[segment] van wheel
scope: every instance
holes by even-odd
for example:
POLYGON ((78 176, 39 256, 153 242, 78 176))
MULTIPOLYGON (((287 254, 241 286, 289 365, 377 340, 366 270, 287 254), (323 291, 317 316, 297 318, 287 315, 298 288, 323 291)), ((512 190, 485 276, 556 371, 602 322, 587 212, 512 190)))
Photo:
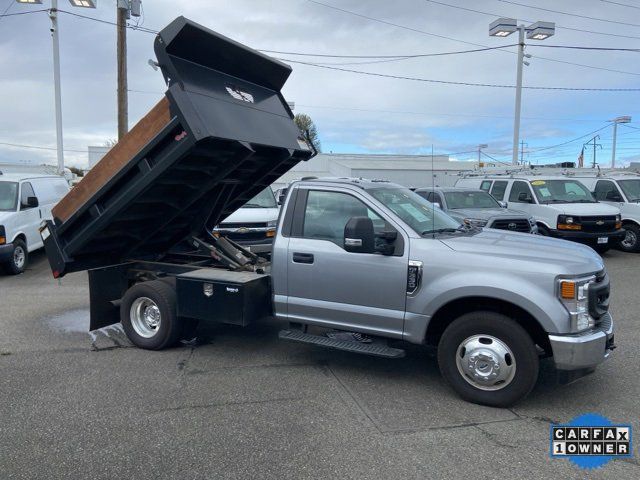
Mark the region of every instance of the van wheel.
POLYGON ((180 338, 180 326, 176 312, 176 296, 175 289, 166 282, 155 280, 140 283, 133 286, 124 294, 120 309, 121 323, 128 338, 137 346, 144 349, 159 350, 171 346, 180 338))
POLYGON ((497 407, 508 407, 522 399, 531 391, 537 381, 539 364, 538 354, 534 343, 528 333, 516 322, 505 315, 486 311, 479 311, 466 314, 453 321, 443 333, 438 346, 438 362, 443 377, 462 398, 473 403, 497 407))
POLYGON ((622 250, 626 252, 636 252, 640 251, 640 227, 637 225, 629 223, 624 225, 623 229, 624 228, 626 232, 625 238, 619 242, 618 246, 622 250))
POLYGON ((9 274, 16 275, 24 272, 26 268, 28 261, 28 252, 26 244, 22 239, 16 239, 13 243, 13 252, 10 259, 4 265, 6 270, 9 274))

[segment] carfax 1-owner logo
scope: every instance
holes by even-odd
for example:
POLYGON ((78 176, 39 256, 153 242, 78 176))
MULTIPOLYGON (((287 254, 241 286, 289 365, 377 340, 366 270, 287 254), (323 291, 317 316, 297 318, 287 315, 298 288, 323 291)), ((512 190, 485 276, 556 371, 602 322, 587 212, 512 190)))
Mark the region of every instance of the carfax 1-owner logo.
POLYGON ((567 424, 552 424, 550 428, 550 453, 553 458, 567 458, 580 468, 600 468, 616 457, 629 457, 633 455, 632 438, 632 429, 630 425, 622 424, 615 424, 605 417, 597 414, 584 414, 573 419, 567 424))

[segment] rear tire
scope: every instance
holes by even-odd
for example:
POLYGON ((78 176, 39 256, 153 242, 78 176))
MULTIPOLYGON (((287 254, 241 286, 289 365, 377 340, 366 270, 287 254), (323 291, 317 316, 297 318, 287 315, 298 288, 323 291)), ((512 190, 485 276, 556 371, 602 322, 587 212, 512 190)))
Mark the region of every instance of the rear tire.
POLYGON ((24 272, 28 263, 28 258, 29 256, 26 244, 22 239, 16 239, 13 243, 13 252, 10 259, 4 265, 6 272, 12 275, 17 275, 24 272))
POLYGON ((640 251, 640 227, 635 224, 630 223, 623 226, 626 231, 626 235, 624 239, 618 243, 619 249, 626 252, 636 252, 640 251))
POLYGON ((159 350, 171 346, 176 343, 180 336, 181 326, 176 314, 176 294, 175 289, 170 283, 158 280, 139 283, 133 286, 126 292, 122 300, 120 311, 121 323, 126 334, 133 344, 143 349, 159 350))
POLYGON ((539 360, 537 350, 529 334, 517 323, 506 315, 485 311, 467 313, 453 321, 443 333, 438 346, 438 362, 443 377, 462 398, 469 402, 496 407, 508 407, 526 397, 533 388, 538 378, 539 360))

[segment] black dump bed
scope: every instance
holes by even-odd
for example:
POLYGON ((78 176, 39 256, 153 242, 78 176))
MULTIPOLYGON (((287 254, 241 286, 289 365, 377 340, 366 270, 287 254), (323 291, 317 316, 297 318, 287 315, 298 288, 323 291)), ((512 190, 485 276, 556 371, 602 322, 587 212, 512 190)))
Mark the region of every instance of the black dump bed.
POLYGON ((54 219, 42 232, 49 260, 55 277, 71 272, 136 260, 158 260, 186 237, 202 235, 203 229, 213 227, 302 160, 308 160, 315 153, 294 124, 291 111, 280 92, 291 71, 290 67, 179 16, 155 38, 155 51, 160 68, 168 85, 166 97, 117 144, 53 210, 54 219))

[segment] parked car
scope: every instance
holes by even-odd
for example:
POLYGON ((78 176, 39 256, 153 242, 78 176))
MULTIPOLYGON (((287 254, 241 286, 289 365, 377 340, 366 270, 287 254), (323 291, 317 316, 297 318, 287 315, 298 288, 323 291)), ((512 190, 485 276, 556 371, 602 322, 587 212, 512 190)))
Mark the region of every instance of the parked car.
POLYGON ((604 174, 585 177, 580 174, 579 180, 591 190, 597 200, 619 208, 622 216, 622 226, 625 230, 625 236, 618 244, 619 249, 629 252, 640 252, 640 175, 627 173, 602 173, 604 174))
POLYGON ((42 247, 43 243, 39 232, 39 228, 43 220, 51 219, 51 209, 69 190, 68 182, 62 177, 46 175, 22 174, 4 174, 0 173, 0 263, 6 272, 13 274, 18 274, 24 271, 28 264, 29 253, 42 247))
POLYGON ((267 187, 228 217, 219 225, 213 231, 214 236, 222 236, 235 242, 254 253, 264 254, 271 252, 279 211, 278 205, 271 187, 267 187))
POLYGON ((530 216, 521 211, 506 208, 506 204, 502 204, 485 191, 467 188, 445 187, 434 187, 430 188, 419 188, 414 191, 460 222, 470 227, 484 227, 528 233, 537 233, 538 229, 535 220, 530 216))
POLYGON ((520 173, 514 173, 508 176, 504 175, 491 176, 487 175, 471 176, 460 179, 456 182, 456 187, 464 187, 479 188, 489 193, 499 201, 506 201, 509 208, 524 211, 536 220, 539 235, 555 237, 587 244, 600 253, 604 252, 624 238, 625 232, 622 228, 620 210, 615 207, 597 202, 587 187, 578 180, 561 176, 554 176, 520 173))

